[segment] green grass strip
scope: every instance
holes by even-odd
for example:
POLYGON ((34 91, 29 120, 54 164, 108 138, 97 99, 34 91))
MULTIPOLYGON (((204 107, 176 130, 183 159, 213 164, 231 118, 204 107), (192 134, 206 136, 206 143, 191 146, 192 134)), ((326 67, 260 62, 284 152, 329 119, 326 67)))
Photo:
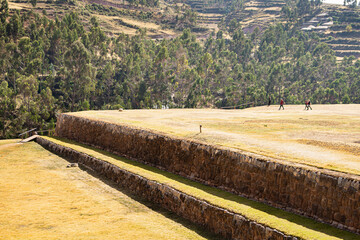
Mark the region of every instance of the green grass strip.
POLYGON ((57 138, 43 137, 46 139, 58 144, 89 155, 113 164, 121 168, 142 176, 150 180, 156 181, 160 183, 165 184, 187 194, 206 201, 219 207, 224 208, 237 213, 249 219, 276 229, 286 234, 298 237, 302 239, 326 240, 335 239, 358 240, 360 236, 349 232, 338 229, 329 225, 320 223, 308 218, 304 217, 281 210, 256 201, 252 201, 247 199, 216 188, 207 186, 187 179, 177 175, 163 171, 153 167, 124 158, 115 155, 107 152, 68 140, 57 138))

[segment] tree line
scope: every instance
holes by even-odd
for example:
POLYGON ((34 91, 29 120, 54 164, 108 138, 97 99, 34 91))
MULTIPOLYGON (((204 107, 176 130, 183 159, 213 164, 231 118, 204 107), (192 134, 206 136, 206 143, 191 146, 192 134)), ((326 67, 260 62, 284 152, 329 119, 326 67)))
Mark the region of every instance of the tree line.
POLYGON ((62 112, 94 109, 185 108, 216 107, 234 106, 253 101, 257 105, 264 105, 269 96, 274 100, 282 98, 289 104, 303 103, 305 99, 311 99, 313 103, 360 103, 360 61, 350 57, 337 62, 334 52, 313 33, 304 33, 291 24, 274 24, 261 33, 257 28, 253 33, 245 35, 240 24, 236 20, 232 20, 218 32, 212 34, 202 43, 186 28, 177 38, 153 41, 147 37, 145 29, 139 29, 135 36, 121 34, 116 37, 108 37, 100 27, 97 19, 92 17, 88 24, 84 24, 77 12, 68 13, 62 18, 50 19, 45 12, 38 14, 31 11, 24 13, 17 11, 10 15, 6 0, 1 0, 0 9, 0 138, 14 137, 18 133, 28 128, 49 129, 54 127, 57 113, 62 112), (223 33, 228 33, 231 38, 225 38, 223 33))

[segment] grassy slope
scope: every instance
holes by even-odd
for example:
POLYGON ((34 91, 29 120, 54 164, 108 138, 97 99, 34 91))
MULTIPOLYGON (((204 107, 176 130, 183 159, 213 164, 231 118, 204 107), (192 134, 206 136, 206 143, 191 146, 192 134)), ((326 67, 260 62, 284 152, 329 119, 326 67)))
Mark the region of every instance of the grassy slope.
MULTIPOLYGON (((75 5, 49 3, 45 1, 38 1, 36 7, 32 7, 30 2, 9 0, 9 7, 11 11, 18 10, 24 10, 28 11, 32 10, 37 13, 42 14, 42 11, 45 9, 49 18, 54 19, 56 15, 61 19, 65 14, 74 11, 80 12, 80 19, 84 22, 85 26, 89 25, 90 19, 93 15, 98 18, 101 28, 108 34, 112 36, 116 36, 122 33, 130 35, 135 35, 137 31, 137 28, 147 28, 147 33, 150 37, 155 36, 175 36, 181 34, 181 31, 174 30, 171 27, 161 23, 161 15, 163 14, 164 10, 157 8, 142 7, 140 6, 136 9, 119 8, 108 6, 103 6, 108 12, 102 9, 94 10, 90 10, 86 8, 87 5, 91 5, 91 3, 86 1, 77 1, 75 5), (143 20, 141 18, 141 12, 153 11, 153 17, 149 19, 143 20), (129 26, 125 25, 129 23, 129 26)), ((112 2, 104 0, 106 2, 112 2)))
MULTIPOLYGON (((165 21, 175 18, 178 8, 183 13, 185 8, 181 9, 182 4, 176 4, 160 0, 160 6, 155 8, 145 7, 140 5, 129 7, 126 2, 121 8, 114 7, 114 4, 122 4, 122 1, 102 0, 103 4, 109 4, 110 6, 103 5, 103 9, 90 10, 85 7, 91 4, 91 1, 76 1, 76 5, 60 4, 55 4, 39 0, 35 8, 28 2, 24 0, 17 1, 9 0, 9 8, 13 10, 17 9, 22 10, 33 10, 40 14, 44 8, 50 18, 54 19, 56 14, 61 18, 66 12, 77 10, 82 13, 81 17, 86 26, 92 16, 98 17, 101 28, 109 35, 116 36, 122 33, 130 35, 135 35, 138 28, 147 28, 147 35, 151 38, 156 39, 176 37, 183 31, 176 30, 165 21), (152 17, 144 19, 142 15, 152 11, 152 17)), ((272 6, 273 3, 278 4, 279 2, 266 1, 268 2, 254 0, 256 1, 245 1, 243 10, 230 16, 220 13, 198 13, 198 26, 207 28, 208 30, 204 32, 195 32, 199 40, 205 40, 212 30, 216 32, 219 30, 218 26, 222 18, 229 20, 233 18, 237 19, 241 24, 246 33, 257 27, 263 30, 273 23, 284 21, 280 15, 281 6, 272 6)), ((338 11, 347 11, 349 8, 338 5, 330 5, 325 4, 321 7, 326 13, 330 9, 338 11)), ((348 50, 337 50, 337 52, 344 52, 348 50)), ((228 39, 228 33, 223 34, 228 39)), ((344 39, 339 36, 334 39, 344 39)), ((192 1, 188 0, 189 7, 192 1)), ((321 40, 326 41, 327 37, 321 40)), ((356 53, 359 51, 350 51, 356 53)))
MULTIPOLYGON (((137 202, 135 198, 113 188, 77 168, 66 168, 68 162, 61 158, 48 152, 36 143, 26 143, 28 144, 9 145, 5 148, 0 148, 0 239, 155 239, 217 239, 198 228, 165 211, 155 211, 141 203, 137 202)), ((10 142, 1 140, 2 147, 10 142)))
POLYGON ((360 236, 331 227, 327 225, 316 222, 310 219, 286 212, 257 202, 251 201, 245 198, 214 188, 203 185, 164 171, 139 163, 107 153, 107 152, 99 150, 67 140, 51 138, 46 138, 58 144, 59 144, 87 154, 92 156, 109 162, 122 168, 150 179, 170 186, 183 192, 198 198, 205 200, 210 203, 230 210, 239 213, 248 218, 267 225, 290 235, 296 236, 302 239, 350 239, 358 239, 360 236))

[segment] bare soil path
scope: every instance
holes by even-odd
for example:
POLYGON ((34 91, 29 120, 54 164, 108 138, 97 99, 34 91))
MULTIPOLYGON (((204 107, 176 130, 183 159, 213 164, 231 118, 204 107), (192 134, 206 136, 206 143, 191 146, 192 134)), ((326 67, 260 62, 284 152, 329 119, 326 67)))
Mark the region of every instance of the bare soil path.
POLYGON ((14 139, 10 139, 8 140, 0 140, 0 150, 10 147, 18 145, 20 140, 14 139))
POLYGON ((0 150, 1 150, 5 148, 12 147, 10 146, 15 146, 21 143, 8 143, 10 144, 0 145, 0 150))
POLYGON ((313 105, 313 110, 305 111, 303 105, 285 105, 285 110, 278 110, 278 106, 258 107, 241 110, 197 109, 140 110, 110 111, 92 111, 71 113, 75 115, 98 120, 144 128, 169 135, 255 153, 281 160, 296 162, 360 175, 360 104, 338 105, 313 105), (202 133, 199 133, 199 125, 202 125, 202 133))

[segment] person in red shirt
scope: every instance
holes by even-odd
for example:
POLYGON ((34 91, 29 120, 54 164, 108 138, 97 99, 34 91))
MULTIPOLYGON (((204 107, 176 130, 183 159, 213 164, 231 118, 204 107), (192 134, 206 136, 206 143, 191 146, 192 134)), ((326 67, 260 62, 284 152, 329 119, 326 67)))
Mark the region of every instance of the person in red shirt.
POLYGON ((310 107, 310 110, 312 110, 311 105, 310 98, 307 102, 307 109, 308 111, 310 107))
POLYGON ((305 100, 305 106, 304 110, 308 110, 308 102, 309 101, 305 100))
POLYGON ((284 111, 284 105, 283 107, 284 103, 284 101, 285 100, 281 99, 280 104, 279 111, 282 107, 284 111))
POLYGON ((306 100, 305 103, 305 109, 303 110, 307 109, 305 110, 309 110, 309 107, 312 111, 311 104, 310 100, 306 100))

